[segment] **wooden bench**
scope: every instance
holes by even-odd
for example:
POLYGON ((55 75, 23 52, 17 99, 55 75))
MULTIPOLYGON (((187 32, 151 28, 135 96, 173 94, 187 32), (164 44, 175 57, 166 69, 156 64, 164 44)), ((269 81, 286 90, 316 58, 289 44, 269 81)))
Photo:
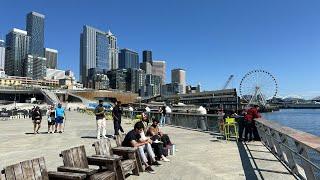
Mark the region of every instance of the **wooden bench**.
MULTIPOLYGON (((80 180, 85 179, 86 175, 84 174, 78 173, 56 172, 47 171, 44 158, 43 157, 21 162, 10 166, 5 167, 1 172, 1 174, 4 174, 4 180, 80 180)), ((1 180, 1 175, 0 178, 1 180)))
POLYGON ((78 146, 80 147, 76 147, 66 150, 62 151, 60 155, 63 159, 63 163, 65 165, 63 166, 58 167, 58 171, 61 172, 69 172, 82 173, 86 174, 86 179, 95 180, 115 180, 116 176, 115 172, 109 171, 100 171, 97 169, 91 169, 90 170, 89 165, 95 165, 99 163, 104 163, 106 164, 110 162, 108 161, 115 162, 113 161, 118 161, 118 159, 109 159, 98 157, 92 157, 94 156, 87 157, 84 146, 78 146))
POLYGON ((122 157, 121 161, 118 161, 116 166, 114 165, 112 166, 117 168, 115 170, 117 173, 117 179, 121 180, 125 179, 126 175, 132 172, 135 175, 139 176, 139 167, 137 163, 137 149, 135 148, 129 150, 129 151, 125 149, 121 151, 121 147, 114 151, 111 145, 111 144, 110 140, 106 139, 107 140, 101 140, 94 143, 93 146, 95 147, 96 155, 93 156, 112 158, 121 157, 122 157))
POLYGON ((135 151, 135 154, 138 166, 140 172, 144 172, 144 170, 143 166, 142 161, 138 153, 138 152, 137 148, 131 147, 122 147, 122 143, 125 137, 125 136, 118 134, 120 135, 116 135, 115 138, 116 143, 117 147, 113 148, 113 153, 116 154, 120 155, 124 152, 127 151, 131 152, 129 151, 135 151))

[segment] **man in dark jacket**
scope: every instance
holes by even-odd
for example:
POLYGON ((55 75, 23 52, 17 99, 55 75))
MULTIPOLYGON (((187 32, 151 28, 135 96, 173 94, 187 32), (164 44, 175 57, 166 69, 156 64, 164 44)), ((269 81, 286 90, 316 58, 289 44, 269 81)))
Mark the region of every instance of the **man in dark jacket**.
POLYGON ((252 139, 253 134, 254 136, 254 140, 260 140, 259 135, 256 128, 254 119, 256 118, 260 118, 261 116, 258 111, 259 111, 259 107, 258 105, 254 105, 253 107, 247 110, 247 114, 245 116, 245 141, 251 141, 252 139), (249 134, 249 138, 248 136, 249 134))
POLYGON ((122 112, 121 103, 120 101, 116 101, 115 103, 115 107, 113 108, 112 113, 114 125, 114 131, 115 131, 114 135, 119 135, 119 129, 123 134, 124 132, 124 131, 121 125, 121 120, 122 112))

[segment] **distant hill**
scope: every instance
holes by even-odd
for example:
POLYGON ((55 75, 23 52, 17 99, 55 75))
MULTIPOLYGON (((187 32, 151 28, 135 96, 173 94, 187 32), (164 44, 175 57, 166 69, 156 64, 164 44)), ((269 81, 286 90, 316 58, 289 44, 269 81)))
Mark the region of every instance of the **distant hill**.
POLYGON ((313 98, 312 100, 320 101, 320 96, 313 98))

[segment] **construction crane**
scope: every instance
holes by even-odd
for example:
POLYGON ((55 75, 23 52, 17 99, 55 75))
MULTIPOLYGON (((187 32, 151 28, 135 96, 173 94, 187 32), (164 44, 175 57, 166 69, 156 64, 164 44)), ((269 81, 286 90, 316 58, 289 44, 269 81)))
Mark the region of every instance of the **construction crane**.
POLYGON ((234 76, 235 75, 230 75, 228 79, 222 89, 226 89, 232 80, 234 76))

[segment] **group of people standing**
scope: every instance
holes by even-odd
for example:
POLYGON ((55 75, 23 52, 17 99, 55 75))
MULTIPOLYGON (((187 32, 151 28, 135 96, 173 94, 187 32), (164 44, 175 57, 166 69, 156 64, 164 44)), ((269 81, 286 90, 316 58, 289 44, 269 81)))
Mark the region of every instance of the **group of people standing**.
MULTIPOLYGON (((65 116, 65 111, 60 102, 56 108, 53 105, 48 107, 47 111, 46 112, 46 117, 48 124, 48 133, 62 133, 62 127, 64 122, 65 116)), ((39 106, 35 106, 31 111, 31 116, 34 127, 34 134, 39 134, 39 131, 41 127, 41 125, 43 114, 39 106)))
MULTIPOLYGON (((95 109, 96 122, 97 126, 97 139, 100 139, 101 137, 101 131, 102 133, 102 137, 104 138, 108 138, 106 135, 106 114, 108 110, 103 106, 103 100, 99 100, 99 104, 98 105, 95 109)), ((119 131, 124 134, 124 131, 121 124, 121 118, 123 111, 122 107, 121 106, 121 102, 116 100, 115 105, 111 110, 113 111, 111 112, 114 126, 114 135, 119 135, 119 131)))
POLYGON ((218 111, 219 118, 220 118, 219 122, 220 126, 220 131, 223 131, 224 121, 227 117, 234 118, 237 120, 238 126, 239 141, 245 141, 249 142, 253 140, 260 140, 260 138, 257 129, 255 125, 255 120, 253 119, 260 118, 261 116, 259 112, 259 107, 258 105, 254 105, 247 110, 243 110, 239 116, 235 111, 234 111, 228 114, 224 113, 223 110, 218 111))

